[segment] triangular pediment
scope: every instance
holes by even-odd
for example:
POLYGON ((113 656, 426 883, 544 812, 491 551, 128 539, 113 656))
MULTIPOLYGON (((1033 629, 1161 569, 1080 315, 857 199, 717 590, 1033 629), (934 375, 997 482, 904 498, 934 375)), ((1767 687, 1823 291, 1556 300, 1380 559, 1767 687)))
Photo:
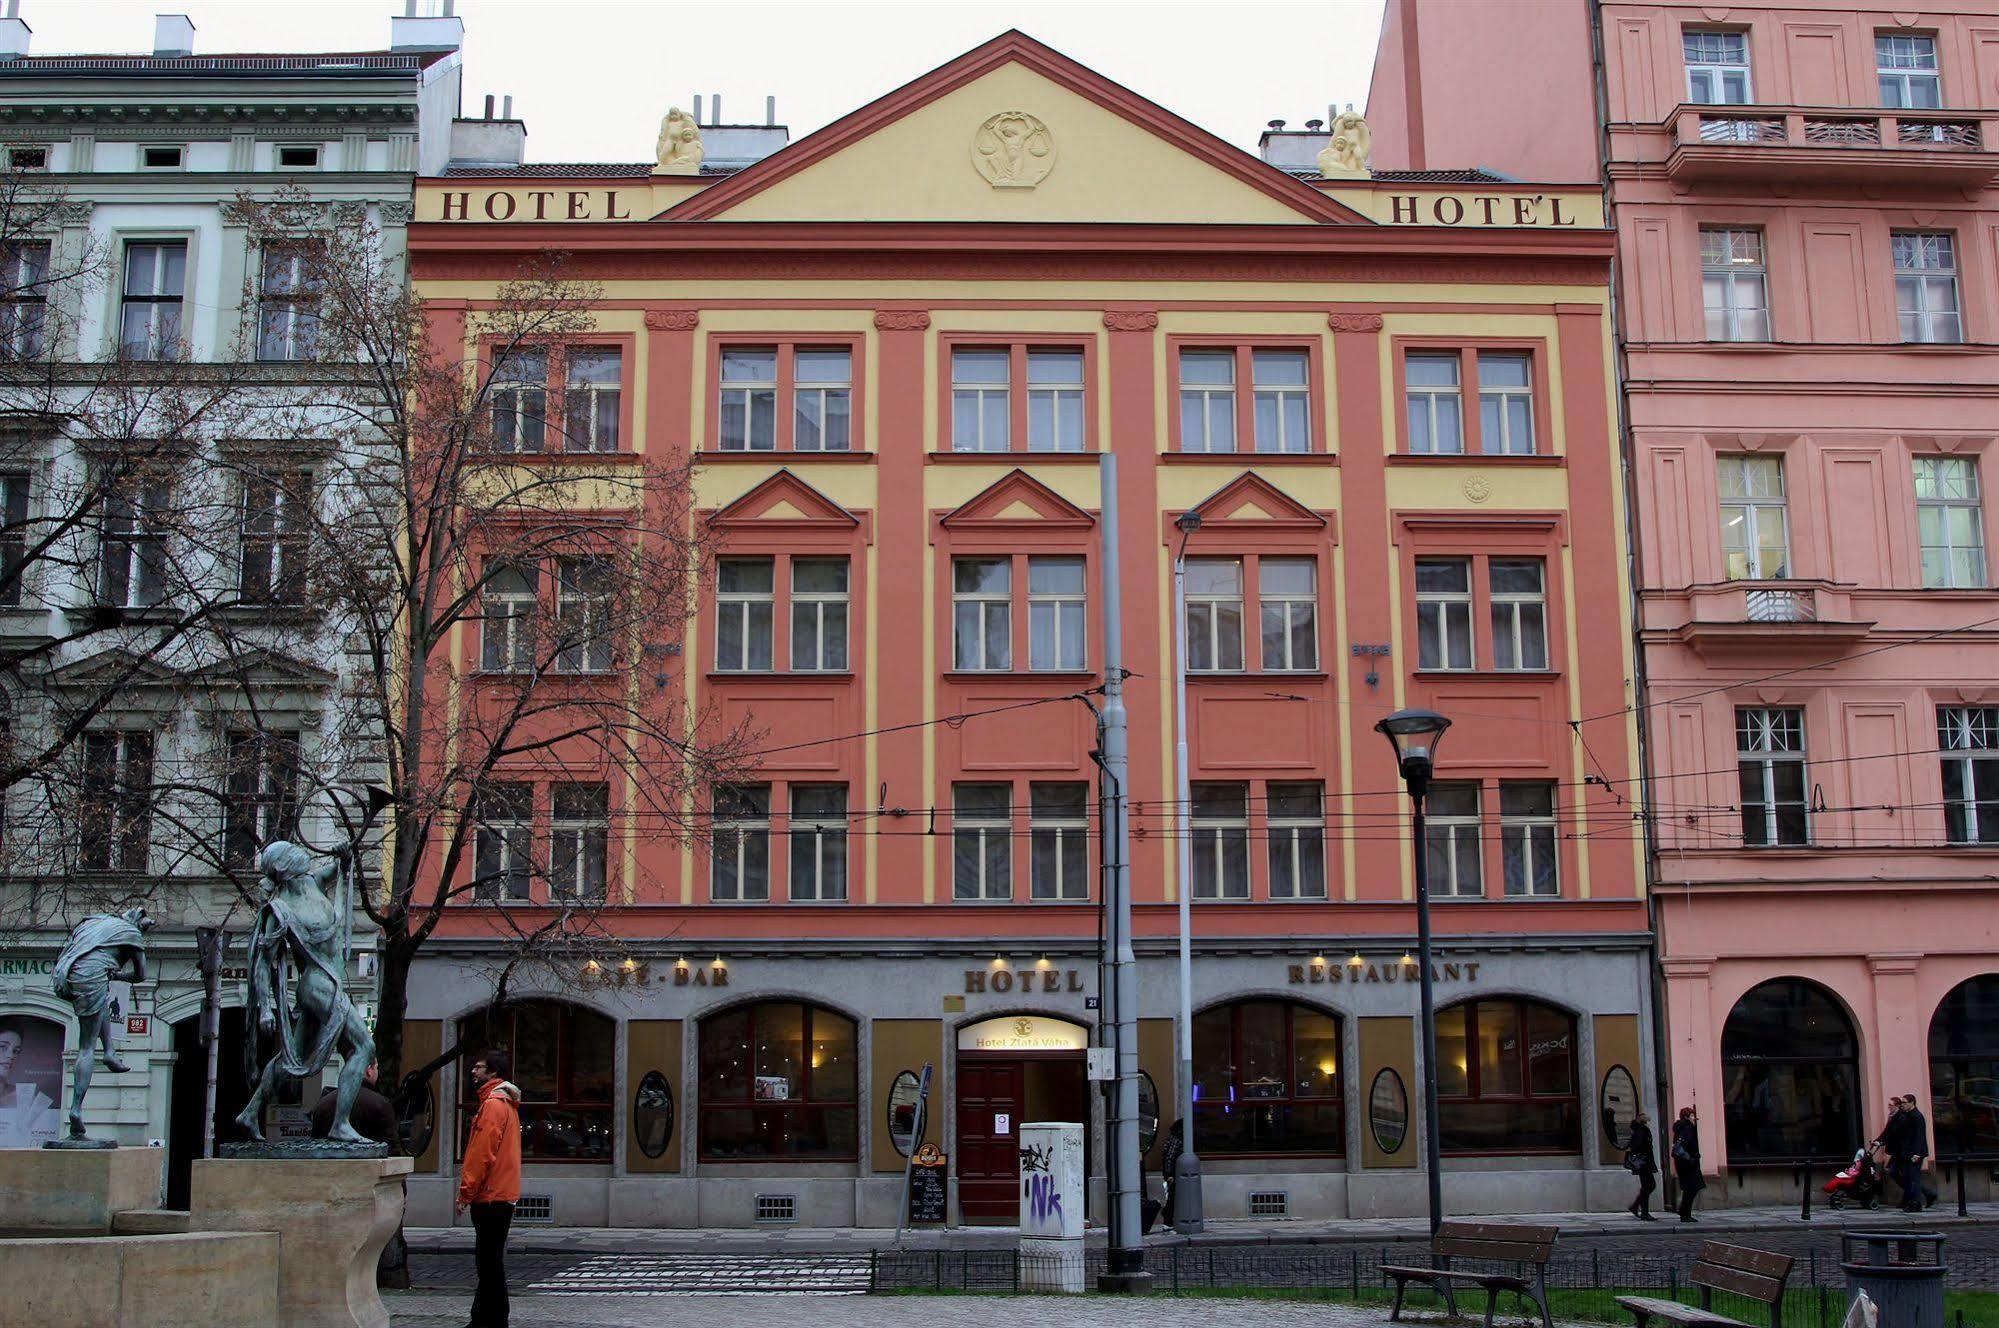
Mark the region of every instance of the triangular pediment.
POLYGON ((709 517, 709 525, 724 529, 770 529, 775 528, 808 529, 836 528, 850 530, 860 524, 859 518, 787 469, 778 471, 709 517))
POLYGON ((1095 525, 1095 517, 1022 470, 1016 469, 940 519, 946 528, 959 529, 1015 524, 1033 524, 1043 528, 1053 526, 1086 529, 1095 525))
POLYGON ((318 689, 332 686, 338 680, 334 673, 290 656, 269 650, 259 649, 242 653, 195 670, 188 675, 189 679, 211 688, 234 686, 256 689, 282 687, 318 689))
POLYGON ((1265 224, 1366 223, 1359 214, 1263 161, 1017 31, 1009 31, 663 213, 670 220, 861 222, 1005 222, 1265 224))
POLYGON ((143 658, 121 647, 113 647, 63 666, 52 672, 51 680, 58 688, 87 688, 109 686, 141 688, 179 683, 183 678, 177 671, 154 660, 143 658))
POLYGON ((1300 527, 1323 528, 1327 523, 1326 517, 1306 507, 1253 472, 1244 472, 1193 508, 1206 524, 1233 522, 1271 527, 1300 527))

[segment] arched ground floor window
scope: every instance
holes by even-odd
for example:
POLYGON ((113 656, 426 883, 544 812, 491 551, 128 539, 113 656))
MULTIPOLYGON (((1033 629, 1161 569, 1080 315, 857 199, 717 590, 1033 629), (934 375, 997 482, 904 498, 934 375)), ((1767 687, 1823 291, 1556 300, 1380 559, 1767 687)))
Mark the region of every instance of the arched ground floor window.
POLYGON ((511 1081, 520 1089, 523 1160, 609 1162, 613 1157, 616 1021, 578 1005, 552 1001, 519 1001, 491 1014, 476 1011, 460 1022, 467 1050, 460 1060, 458 1149, 461 1157, 477 1105, 469 1071, 472 1061, 490 1047, 506 1051, 512 1059, 511 1081))
POLYGON ((1439 1143, 1442 1153, 1463 1155, 1578 1152, 1580 1145, 1576 1019, 1559 1008, 1523 999, 1503 998, 1469 1001, 1447 1007, 1437 1013, 1437 1080, 1440 1118, 1439 1143))
POLYGON ((850 1160, 858 1156, 857 1029, 854 1021, 832 1010, 795 1001, 767 1001, 723 1011, 705 1018, 700 1028, 698 1094, 700 1157, 712 1161, 850 1160))
POLYGON ((1192 1025, 1196 1148, 1201 1154, 1338 1156, 1344 1153, 1344 1117, 1341 1078, 1341 1026, 1337 1016, 1291 1002, 1252 999, 1212 1008, 1196 1016, 1192 1025))
POLYGON ((1929 1030, 1933 1150, 1939 1157, 1999 1158, 1999 973, 1970 978, 1953 989, 1934 1011, 1929 1030))
POLYGON ((1728 1160, 1732 1164, 1848 1159, 1867 1137, 1859 1108, 1856 1036, 1849 1016, 1825 988, 1803 978, 1782 978, 1764 982, 1743 995, 1728 1014, 1721 1039, 1722 1088, 1728 1160))

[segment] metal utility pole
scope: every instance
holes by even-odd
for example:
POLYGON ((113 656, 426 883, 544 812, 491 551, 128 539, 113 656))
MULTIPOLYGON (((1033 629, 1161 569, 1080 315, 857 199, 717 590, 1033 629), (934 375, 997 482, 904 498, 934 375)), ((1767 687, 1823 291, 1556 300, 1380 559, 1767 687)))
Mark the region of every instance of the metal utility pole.
POLYGON ((1201 524, 1200 514, 1188 511, 1175 520, 1182 537, 1174 563, 1174 669, 1176 757, 1176 819, 1178 922, 1178 1064, 1176 1081, 1181 1150, 1172 1183, 1173 1211, 1169 1216, 1176 1233, 1193 1234, 1205 1230, 1201 1163, 1196 1151, 1193 1103, 1191 983, 1191 905, 1192 881, 1191 824, 1191 772, 1187 732, 1187 698, 1185 553, 1188 540, 1201 524))
POLYGON ((1099 1279, 1099 1290, 1128 1292, 1149 1291, 1151 1279, 1144 1271, 1141 1211, 1142 1169, 1138 1122, 1137 976, 1131 940, 1132 917, 1127 806, 1129 759, 1128 717, 1123 687, 1118 500, 1115 456, 1107 452, 1100 457, 1104 662, 1105 689, 1102 722, 1102 765, 1110 787, 1103 838, 1104 878, 1111 921, 1105 940, 1113 1000, 1115 1071, 1108 1170, 1111 1187, 1111 1226, 1106 1273, 1099 1279))
POLYGON ((215 1127, 220 1031, 222 961, 227 947, 227 933, 217 928, 201 927, 196 929, 197 965, 203 981, 203 997, 198 1027, 200 1039, 206 1052, 205 1094, 203 1116, 203 1158, 215 1158, 215 1127))

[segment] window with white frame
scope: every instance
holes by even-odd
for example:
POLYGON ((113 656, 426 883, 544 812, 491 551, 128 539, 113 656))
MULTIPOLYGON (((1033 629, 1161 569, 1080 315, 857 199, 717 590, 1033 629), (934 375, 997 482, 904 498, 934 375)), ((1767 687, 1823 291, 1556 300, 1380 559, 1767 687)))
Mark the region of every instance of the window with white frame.
POLYGON ((1523 351, 1481 351, 1478 356, 1478 383, 1481 417, 1480 449, 1483 454, 1508 455, 1532 455, 1536 450, 1534 423, 1531 356, 1523 351))
POLYGON ((1011 669, 1012 591, 1012 564, 1009 558, 958 558, 953 560, 953 668, 964 671, 1005 671, 1011 669))
POLYGON ((1010 446, 1010 352, 1004 347, 957 347, 952 350, 952 450, 959 452, 1006 452, 1010 446))
POLYGON ((842 557, 798 557, 791 560, 790 622, 791 626, 791 669, 803 672, 836 672, 848 669, 849 559, 842 557))
POLYGON ((565 423, 564 450, 571 453, 610 453, 618 449, 621 418, 622 354, 618 347, 572 347, 567 350, 564 409, 565 423))
POLYGON ((768 784, 720 786, 715 791, 711 828, 711 898, 721 902, 760 902, 769 900, 771 791, 768 784))
POLYGON ((240 515, 239 594, 245 604, 296 605, 305 600, 307 543, 314 480, 310 471, 295 470, 277 473, 249 472, 243 478, 240 515))
POLYGON ((1236 451, 1235 352, 1229 349, 1183 349, 1179 356, 1179 381, 1181 420, 1181 451, 1193 453, 1228 453, 1236 451))
POLYGON ((1942 105, 1937 43, 1934 34, 1876 33, 1875 40, 1879 92, 1882 107, 1901 109, 1939 109, 1942 105))
POLYGON ((1030 788, 1030 897, 1037 901, 1078 901, 1090 898, 1087 864, 1088 826, 1088 785, 1083 783, 1033 783, 1030 788))
POLYGON ((1085 408, 1085 355, 1080 349, 1038 348, 1027 351, 1028 409, 1028 451, 1037 452, 1078 453, 1084 451, 1086 427, 1085 408))
POLYGON ((1548 668, 1545 572, 1545 561, 1537 558, 1492 558, 1488 564, 1491 621, 1494 647, 1494 668, 1504 670, 1542 670, 1548 668))
POLYGON ((322 158, 321 146, 317 144, 281 144, 275 146, 275 159, 278 169, 308 169, 320 167, 322 158))
POLYGON ((1030 644, 1030 668, 1037 671, 1080 671, 1086 668, 1085 559, 1072 556, 1035 556, 1028 559, 1028 605, 1030 644))
POLYGON ((112 607, 151 607, 167 599, 166 556, 168 484, 162 478, 134 475, 107 482, 102 498, 99 537, 99 604, 112 607))
POLYGON ((608 863, 609 815, 608 785, 601 782, 554 783, 551 790, 550 851, 550 894, 557 900, 602 901, 606 894, 608 863))
POLYGON ((1312 671, 1319 667, 1316 637, 1316 560, 1308 558, 1265 557, 1259 560, 1258 579, 1262 668, 1267 671, 1312 671))
POLYGON ((790 854, 789 898, 795 902, 839 902, 848 898, 848 790, 846 784, 792 784, 790 788, 789 840, 790 854))
POLYGON ((726 347, 720 355, 718 446, 724 451, 767 451, 776 449, 777 351, 774 347, 726 347))
POLYGON ((793 448, 800 451, 850 451, 851 440, 852 351, 846 348, 829 348, 801 348, 795 351, 793 365, 793 448))
POLYGON ((0 361, 25 361, 37 358, 46 351, 46 318, 49 284, 50 243, 46 241, 19 240, 0 243, 0 361))
POLYGON ((1555 789, 1553 783, 1541 781, 1502 781, 1499 787, 1504 894, 1514 897, 1557 897, 1560 893, 1556 846, 1555 789))
POLYGON ((1326 897, 1323 796, 1321 784, 1300 782, 1270 783, 1267 787, 1266 815, 1268 836, 1269 893, 1272 899, 1322 899, 1326 897))
POLYGON ((303 361, 313 359, 318 352, 322 282, 320 265, 324 258, 324 247, 310 240, 268 245, 262 251, 258 298, 258 357, 264 361, 303 361))
POLYGON ((717 567, 717 624, 716 667, 718 671, 770 671, 774 663, 774 566, 771 558, 722 558, 717 567))
POLYGON ((493 447, 500 452, 542 452, 545 442, 547 408, 548 358, 546 352, 515 347, 503 353, 493 370, 489 388, 493 423, 493 447))
POLYGON ((1237 782, 1198 782, 1191 784, 1190 839, 1192 866, 1192 899, 1249 899, 1247 784, 1237 782))
POLYGON ((1966 457, 1916 456, 1913 463, 1923 580, 1925 588, 1986 588, 1988 583, 1980 485, 1976 460, 1966 457))
POLYGON ((77 836, 79 866, 85 870, 135 872, 148 869, 153 796, 154 738, 152 731, 108 731, 86 732, 82 741, 77 836))
POLYGON ((1309 355, 1303 349, 1259 349, 1252 352, 1254 450, 1263 453, 1302 453, 1311 451, 1311 432, 1309 412, 1309 355))
POLYGON ((1782 458, 1747 455, 1717 456, 1724 576, 1731 580, 1767 580, 1789 578, 1787 508, 1782 458))
POLYGON ((1954 238, 1951 232, 1894 232, 1891 237, 1901 340, 1916 343, 1959 343, 1963 341, 1954 238))
POLYGON ((561 642, 554 665, 558 671, 572 673, 604 672, 612 667, 614 642, 610 622, 615 582, 614 566, 607 557, 565 557, 557 560, 556 602, 556 623, 561 642))
POLYGON ((225 861, 243 867, 254 863, 261 846, 278 839, 296 839, 300 759, 298 731, 229 730, 224 736, 223 848, 225 861))
POLYGON ((1999 707, 1971 706, 1939 706, 1937 712, 1937 735, 1940 752, 1947 838, 1953 844, 1999 844, 1999 707))
POLYGON ((1243 670, 1243 614, 1244 586, 1242 561, 1234 558, 1192 558, 1185 562, 1186 636, 1186 667, 1189 672, 1226 672, 1243 670))
POLYGON ((1802 846, 1809 840, 1803 710, 1789 707, 1743 707, 1736 710, 1739 776, 1743 842, 1749 846, 1802 846))
POLYGON ((533 785, 523 782, 493 782, 482 786, 473 800, 475 823, 474 848, 474 899, 491 902, 529 900, 532 889, 533 785))
POLYGON ((6 149, 5 156, 7 169, 14 171, 40 171, 49 169, 49 149, 45 146, 14 146, 6 149))
POLYGON ((539 568, 532 562, 503 561, 487 565, 481 594, 483 615, 482 628, 481 669, 490 672, 525 672, 536 666, 535 624, 538 606, 539 568))
POLYGON ((1008 784, 967 784, 953 785, 953 898, 962 901, 989 901, 1011 899, 1011 790, 1008 784))
POLYGON ((1706 339, 1713 341, 1769 341, 1770 331, 1763 235, 1761 229, 1734 227, 1703 227, 1700 231, 1700 251, 1706 339))
POLYGON ((1464 451, 1460 356, 1456 352, 1407 354, 1404 361, 1410 453, 1461 455, 1464 451))
POLYGON ((1688 76, 1688 101, 1693 104, 1724 105, 1748 104, 1752 99, 1747 32, 1687 29, 1683 33, 1683 50, 1688 76))
POLYGON ((1425 844, 1428 887, 1435 896, 1480 897, 1484 894, 1481 859, 1480 786, 1474 782, 1441 782, 1430 785, 1426 800, 1425 844))
POLYGON ((121 350, 126 359, 144 361, 179 359, 183 352, 183 309, 188 245, 183 241, 130 241, 125 244, 123 271, 124 281, 121 304, 121 350))
POLYGON ((30 518, 31 474, 24 471, 0 472, 0 607, 16 607, 23 603, 28 529, 30 518))
POLYGON ((1475 667, 1472 625, 1471 559, 1465 558, 1417 558, 1415 565, 1419 670, 1469 670, 1475 667))

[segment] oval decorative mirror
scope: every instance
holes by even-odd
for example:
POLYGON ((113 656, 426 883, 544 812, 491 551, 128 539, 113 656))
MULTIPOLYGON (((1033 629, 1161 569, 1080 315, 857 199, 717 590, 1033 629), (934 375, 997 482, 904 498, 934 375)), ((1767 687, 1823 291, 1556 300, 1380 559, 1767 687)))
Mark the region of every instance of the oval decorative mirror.
POLYGON ((660 1070, 650 1070, 641 1078, 635 1094, 633 1110, 633 1127, 639 1149, 648 1158, 658 1158, 664 1153, 672 1137, 675 1122, 673 1095, 669 1082, 660 1070))
POLYGON ((402 1108, 397 1121, 403 1150, 409 1157, 418 1157, 427 1151, 433 1138, 436 1116, 436 1103, 433 1085, 426 1080, 418 1097, 400 1104, 402 1108))
POLYGON ((1631 1074, 1623 1065, 1614 1065, 1604 1075, 1600 1091, 1599 1110, 1605 1137, 1613 1147, 1623 1151, 1629 1144, 1632 1121, 1639 1109, 1637 1087, 1631 1074))
POLYGON ((1139 1075, 1138 1092, 1138 1124, 1141 1157, 1150 1153, 1159 1132, 1159 1099, 1155 1083, 1148 1072, 1141 1071, 1139 1075))
POLYGON ((1383 1153, 1393 1155, 1403 1146, 1408 1134, 1408 1100, 1405 1086, 1399 1074, 1393 1068, 1384 1068, 1374 1078, 1369 1095, 1369 1125, 1376 1145, 1383 1153))
POLYGON ((905 1070, 897 1074, 887 1096, 887 1125, 890 1141, 900 1156, 908 1157, 913 1146, 916 1129, 920 1087, 919 1079, 915 1071, 905 1070))

